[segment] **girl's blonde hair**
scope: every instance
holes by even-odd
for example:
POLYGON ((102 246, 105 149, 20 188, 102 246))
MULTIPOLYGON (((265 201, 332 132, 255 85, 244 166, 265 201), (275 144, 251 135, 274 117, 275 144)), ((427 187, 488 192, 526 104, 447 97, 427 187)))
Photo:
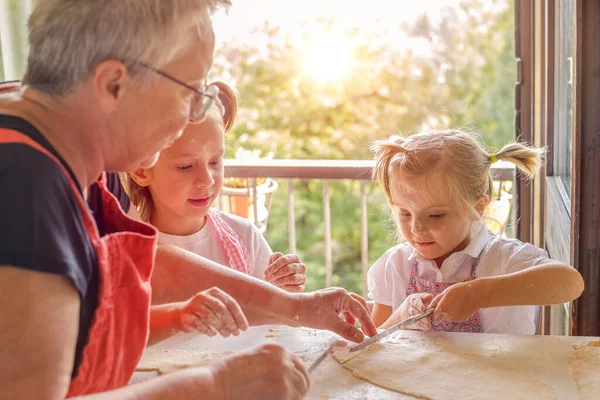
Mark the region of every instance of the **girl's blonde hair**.
MULTIPOLYGON (((214 101, 207 113, 207 119, 222 122, 225 134, 230 131, 234 124, 238 109, 238 105, 237 96, 234 90, 228 84, 218 81, 211 83, 216 86, 219 90, 218 98, 214 101)), ((147 221, 151 218, 153 203, 149 187, 138 185, 129 173, 119 173, 120 180, 133 205, 143 221, 147 221)))
POLYGON ((461 216, 466 219, 478 213, 473 205, 484 195, 491 199, 493 188, 493 177, 490 171, 491 165, 497 161, 506 161, 515 164, 520 172, 528 178, 532 177, 542 164, 545 150, 533 147, 521 142, 513 142, 506 145, 496 154, 489 154, 473 135, 459 130, 428 130, 406 137, 395 135, 386 140, 376 141, 371 148, 374 152, 376 163, 373 174, 385 191, 388 201, 392 206, 391 178, 395 179, 397 184, 402 184, 413 190, 422 190, 428 193, 444 190, 449 194, 452 204, 461 216), (413 187, 410 182, 422 177, 431 177, 423 182, 427 187, 413 187))

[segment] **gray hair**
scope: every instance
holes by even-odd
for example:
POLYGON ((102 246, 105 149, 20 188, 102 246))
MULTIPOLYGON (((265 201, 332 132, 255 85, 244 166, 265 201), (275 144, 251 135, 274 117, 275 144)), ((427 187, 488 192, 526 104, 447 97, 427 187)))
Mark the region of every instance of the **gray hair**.
POLYGON ((64 95, 74 90, 78 84, 84 81, 98 64, 111 58, 122 61, 141 85, 148 80, 149 72, 137 65, 137 61, 160 67, 171 61, 190 43, 192 34, 198 34, 202 40, 207 38, 211 28, 210 15, 220 6, 227 8, 231 5, 230 0, 40 0, 29 19, 29 36, 30 52, 23 83, 42 91, 55 95, 64 95))

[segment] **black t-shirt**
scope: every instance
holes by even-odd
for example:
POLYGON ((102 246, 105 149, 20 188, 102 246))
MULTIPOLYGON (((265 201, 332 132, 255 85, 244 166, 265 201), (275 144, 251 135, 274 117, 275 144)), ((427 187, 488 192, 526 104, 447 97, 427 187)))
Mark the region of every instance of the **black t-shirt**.
MULTIPOLYGON (((127 213, 130 207, 130 200, 121 184, 117 173, 106 173, 106 183, 107 190, 111 192, 118 200, 122 209, 127 213)), ((102 206, 100 189, 97 184, 93 184, 88 191, 88 196, 87 200, 93 215, 102 215, 102 206)), ((104 235, 105 230, 103 224, 102 219, 96 218, 98 229, 101 235, 104 235)))
MULTIPOLYGON (((85 230, 79 205, 68 180, 58 165, 45 155, 25 144, 9 143, 0 145, 0 265, 6 265, 38 271, 63 275, 71 280, 81 296, 78 336, 72 377, 76 376, 83 348, 87 342, 88 334, 98 302, 98 288, 99 284, 97 260, 91 241, 85 230)), ((28 136, 50 152, 61 162, 73 180, 78 184, 71 169, 40 132, 24 119, 0 114, 0 127, 18 131, 28 136)), ((123 208, 128 211, 129 202, 116 174, 107 174, 107 186, 120 201, 123 208)), ((99 189, 95 183, 89 190, 88 203, 97 223, 102 212, 99 189)), ((101 236, 104 232, 100 223, 99 229, 101 236)))

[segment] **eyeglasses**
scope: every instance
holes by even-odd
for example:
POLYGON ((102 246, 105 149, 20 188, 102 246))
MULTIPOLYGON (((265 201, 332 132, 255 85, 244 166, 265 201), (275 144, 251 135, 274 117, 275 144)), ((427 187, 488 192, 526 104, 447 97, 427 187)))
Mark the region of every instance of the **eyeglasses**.
POLYGON ((184 87, 194 92, 194 96, 191 101, 189 119, 191 123, 199 123, 204 119, 208 110, 219 93, 219 89, 214 85, 204 86, 203 90, 198 90, 161 70, 153 67, 148 64, 141 62, 136 62, 141 66, 150 70, 184 87))

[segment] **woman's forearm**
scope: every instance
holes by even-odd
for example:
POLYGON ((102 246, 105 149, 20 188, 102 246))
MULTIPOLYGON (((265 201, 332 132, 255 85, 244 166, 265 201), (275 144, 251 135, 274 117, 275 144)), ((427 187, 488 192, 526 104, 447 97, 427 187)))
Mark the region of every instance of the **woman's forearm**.
POLYGON ((546 263, 517 272, 501 276, 480 278, 471 283, 477 285, 477 290, 481 299, 481 308, 486 308, 502 306, 535 305, 545 305, 562 303, 570 301, 580 296, 584 287, 584 283, 582 277, 573 267, 550 260, 546 263))
POLYGON ((349 340, 360 342, 365 336, 352 324, 339 320, 339 314, 347 313, 360 321, 362 328, 370 337, 377 332, 371 320, 367 306, 363 299, 340 288, 331 288, 315 293, 290 293, 265 282, 225 267, 216 264, 197 255, 173 246, 159 245, 156 260, 156 267, 152 277, 153 295, 154 305, 166 302, 182 301, 207 288, 217 287, 231 296, 238 302, 250 325, 275 324, 283 324, 291 326, 303 326, 331 330, 349 340))
POLYGON ((135 384, 129 385, 119 389, 107 392, 73 398, 80 400, 147 400, 178 399, 184 400, 189 399, 221 399, 222 397, 218 391, 211 371, 207 368, 191 368, 135 384))
POLYGON ((169 245, 159 244, 157 251, 155 267, 152 276, 153 304, 184 301, 199 292, 216 286, 230 295, 238 302, 251 325, 272 324, 294 324, 294 317, 298 312, 300 306, 298 300, 292 295, 268 283, 218 264, 185 250, 169 245))

